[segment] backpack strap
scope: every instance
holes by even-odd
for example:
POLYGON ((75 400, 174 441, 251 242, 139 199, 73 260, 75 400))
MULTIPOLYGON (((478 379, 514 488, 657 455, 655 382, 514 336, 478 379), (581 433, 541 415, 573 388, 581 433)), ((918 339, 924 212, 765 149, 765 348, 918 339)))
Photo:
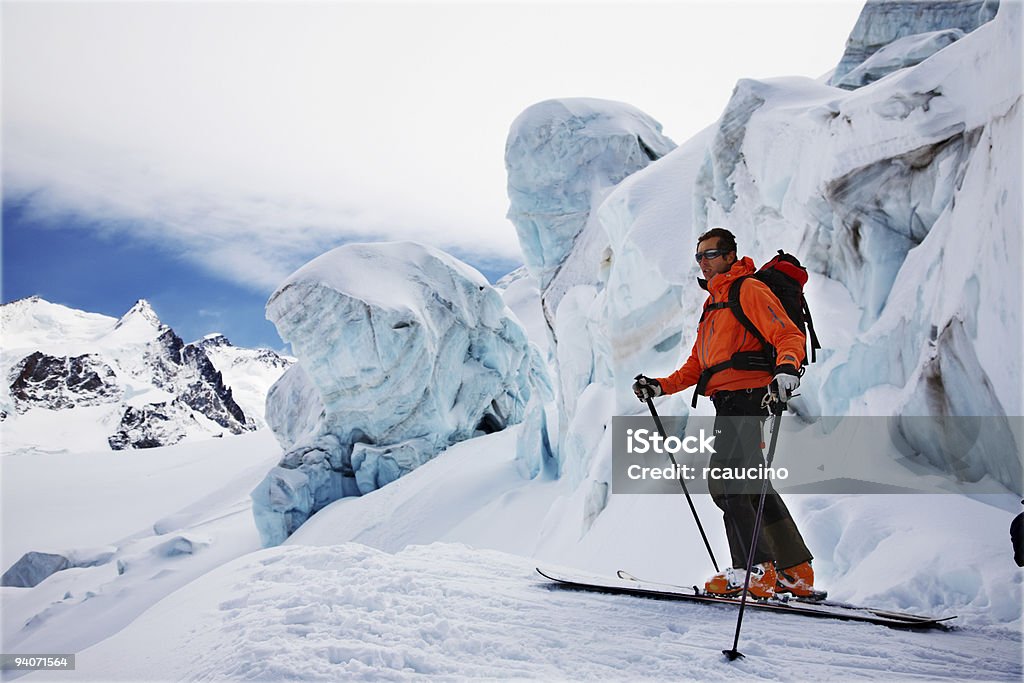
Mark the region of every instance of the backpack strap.
POLYGON ((740 289, 742 284, 749 276, 744 276, 732 284, 730 288, 728 305, 732 309, 733 313, 746 330, 752 334, 761 344, 765 348, 771 349, 771 356, 775 355, 774 348, 757 328, 743 310, 740 301, 740 289))
POLYGON ((700 321, 702 324, 708 311, 726 308, 730 308, 737 319, 761 344, 763 348, 758 351, 737 352, 727 360, 703 370, 696 385, 691 405, 695 408, 698 396, 705 394, 707 385, 713 375, 725 369, 774 371, 776 353, 774 347, 770 344, 745 313, 740 303, 740 293, 742 284, 749 276, 744 276, 737 279, 730 287, 727 301, 709 304, 704 307, 700 321))
POLYGON ((816 349, 820 349, 821 346, 815 332, 810 311, 805 297, 801 293, 801 302, 803 310, 803 314, 806 324, 808 336, 810 341, 811 357, 811 362, 816 362, 816 349))

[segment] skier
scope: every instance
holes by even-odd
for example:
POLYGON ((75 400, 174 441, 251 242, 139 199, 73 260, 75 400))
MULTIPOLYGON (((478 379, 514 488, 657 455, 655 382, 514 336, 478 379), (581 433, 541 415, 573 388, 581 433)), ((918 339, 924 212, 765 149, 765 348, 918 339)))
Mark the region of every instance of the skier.
MULTIPOLYGON (((764 358, 762 346, 727 307, 707 308, 712 304, 726 302, 733 281, 757 272, 750 257, 738 258, 735 236, 725 228, 714 228, 699 237, 695 257, 705 278, 697 281, 710 293, 689 360, 668 377, 652 378, 641 375, 632 388, 641 401, 664 394, 672 394, 697 384, 697 392, 709 395, 716 409, 715 452, 708 463, 712 467, 754 467, 763 463, 761 427, 768 414, 766 398, 771 384, 776 385, 780 400, 787 401, 799 385, 800 370, 805 354, 805 335, 789 319, 776 295, 763 283, 747 276, 740 286, 739 302, 742 310, 776 351, 774 368, 762 361, 761 368, 749 369, 751 357, 764 358), (737 416, 755 416, 761 419, 735 420, 737 416)), ((757 598, 770 598, 780 591, 804 598, 814 594, 813 559, 787 507, 769 482, 763 513, 764 522, 756 544, 748 591, 757 598)), ((714 595, 733 596, 743 591, 749 546, 752 539, 759 495, 727 489, 720 481, 708 480, 711 496, 723 513, 733 566, 707 580, 705 590, 714 595)))

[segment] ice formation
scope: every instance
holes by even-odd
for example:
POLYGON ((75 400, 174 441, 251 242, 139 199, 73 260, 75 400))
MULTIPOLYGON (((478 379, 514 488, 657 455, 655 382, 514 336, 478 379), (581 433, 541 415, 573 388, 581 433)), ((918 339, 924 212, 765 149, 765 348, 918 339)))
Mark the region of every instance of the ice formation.
MULTIPOLYGON (((715 224, 732 225, 742 241, 764 256, 774 243, 802 252, 815 271, 844 284, 861 315, 850 346, 840 349, 814 374, 823 379, 818 400, 824 415, 869 414, 882 408, 897 415, 1021 415, 1021 241, 1016 225, 1021 207, 1020 6, 1006 2, 997 17, 918 65, 847 94, 803 80, 742 81, 722 117, 716 144, 725 128, 741 128, 737 148, 723 144, 710 149, 697 186, 702 195, 696 229, 715 224), (888 393, 886 404, 873 407, 870 394, 888 393), (977 69, 978 65, 1004 64, 1008 73, 977 69)), ((980 453, 975 467, 956 471, 935 454, 946 450, 938 431, 917 444, 935 464, 972 482, 987 474, 1014 488, 1020 483, 1019 449, 1005 429, 1003 441, 980 453)))
POLYGON ((347 244, 318 257, 289 277, 268 300, 267 315, 298 356, 298 365, 286 373, 268 396, 267 418, 287 453, 253 493, 256 521, 265 544, 279 543, 310 515, 334 500, 375 490, 430 460, 447 446, 479 434, 498 431, 523 420, 532 399, 543 400, 548 382, 543 360, 499 295, 478 272, 439 250, 414 243, 347 244))
POLYGON ((608 190, 629 175, 647 166, 672 150, 676 145, 661 133, 661 124, 646 114, 626 104, 603 100, 577 98, 544 101, 528 108, 513 122, 507 139, 505 155, 510 203, 508 217, 515 225, 526 265, 539 282, 545 316, 552 331, 559 302, 567 290, 576 285, 596 282, 595 254, 600 256, 602 238, 586 228, 590 214, 608 190))
MULTIPOLYGON (((589 328, 575 326, 576 314, 561 311, 563 302, 567 311, 578 311, 602 279, 603 258, 608 249, 608 237, 592 218, 593 211, 619 182, 667 155, 676 145, 661 133, 661 124, 650 116, 626 104, 605 100, 576 98, 544 101, 528 108, 513 122, 507 139, 505 156, 510 204, 508 216, 516 228, 526 266, 538 282, 540 301, 559 382, 557 424, 550 431, 558 433, 558 443, 563 443, 579 392, 590 381, 589 328)), ((523 452, 555 441, 547 430, 536 443, 523 447, 523 452)), ((548 429, 548 421, 536 413, 530 423, 548 429)))
MULTIPOLYGON (((999 0, 868 0, 865 5, 850 36, 844 53, 829 83, 841 87, 853 88, 863 84, 847 78, 850 73, 885 47, 890 53, 903 52, 900 39, 950 29, 957 29, 963 33, 969 33, 995 17, 999 6, 999 0)), ((904 66, 912 65, 909 60, 904 66)))
MULTIPOLYGON (((893 67, 886 77, 849 91, 804 78, 741 79, 718 123, 605 192, 588 217, 601 236, 576 241, 568 258, 557 247, 554 259, 596 276, 577 280, 563 292, 553 322, 562 413, 556 454, 564 472, 577 483, 587 482, 585 519, 603 505, 611 447, 594 429, 604 416, 638 411, 629 389, 634 374, 672 371, 688 354, 703 296, 694 283, 696 268, 678 255, 691 252, 696 236, 713 225, 726 225, 738 235, 741 251, 761 263, 779 247, 798 254, 813 271, 809 293, 830 311, 820 323, 828 331, 822 361, 805 375, 802 400, 794 406, 807 421, 822 415, 892 415, 914 452, 958 482, 992 477, 1012 490, 1020 486, 1022 464, 1012 422, 1001 418, 1021 414, 1021 246, 1018 226, 1021 213, 1020 6, 1005 2, 993 22, 994 3, 960 3, 973 18, 949 33, 950 21, 930 15, 880 39, 870 14, 882 10, 870 2, 850 44, 871 45, 858 60, 847 59, 839 78, 863 64, 863 72, 893 67), (964 462, 955 456, 941 420, 972 415, 991 416, 996 426, 964 462), (922 430, 902 416, 935 416, 935 428, 922 430)), ((536 190, 551 215, 571 212, 541 187, 536 190)), ((662 413, 686 414, 684 402, 674 396, 661 402, 662 413)), ((529 203, 510 190, 514 208, 529 203)), ((888 3, 883 11, 892 12, 909 3, 888 3)))

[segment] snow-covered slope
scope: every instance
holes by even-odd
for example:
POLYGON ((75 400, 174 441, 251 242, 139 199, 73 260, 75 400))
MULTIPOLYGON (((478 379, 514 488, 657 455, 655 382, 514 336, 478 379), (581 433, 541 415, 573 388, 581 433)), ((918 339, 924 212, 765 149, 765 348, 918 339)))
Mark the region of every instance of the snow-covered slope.
POLYGON ((749 680, 753 678, 793 680, 898 679, 955 680, 1015 680, 1021 675, 1019 640, 1000 632, 910 633, 857 624, 807 622, 806 618, 748 613, 743 626, 753 636, 742 645, 746 660, 727 664, 719 651, 730 646, 735 612, 731 609, 551 590, 533 572, 532 563, 524 558, 454 545, 419 546, 390 555, 357 544, 327 547, 282 546, 241 558, 197 581, 147 613, 127 630, 78 655, 76 679, 109 681, 166 679, 401 680, 424 677, 465 680, 749 680))
POLYGON ((32 297, 0 306, 0 322, 3 332, 0 369, 5 379, 0 385, 0 408, 3 417, 4 453, 27 451, 85 451, 101 449, 147 448, 181 441, 251 431, 262 417, 262 395, 288 362, 267 350, 244 350, 213 340, 187 345, 169 327, 163 324, 147 301, 140 300, 120 319, 84 312, 32 297), (231 380, 237 380, 239 395, 249 410, 260 411, 250 418, 236 400, 231 380), (220 370, 220 364, 227 368, 227 380, 220 370))
MULTIPOLYGON (((855 676, 869 680, 1019 680, 1021 674, 1020 571, 1013 565, 1004 531, 1010 515, 984 503, 953 496, 800 496, 793 499, 808 537, 818 550, 819 581, 834 597, 939 615, 959 614, 962 631, 905 633, 880 627, 747 612, 740 648, 748 659, 729 665, 719 652, 732 643, 735 610, 551 590, 532 570, 538 564, 562 564, 605 574, 622 567, 650 579, 689 583, 711 571, 683 501, 677 496, 616 496, 582 538, 567 479, 528 480, 518 476, 514 454, 517 428, 461 442, 406 476, 363 497, 342 499, 318 513, 282 546, 259 551, 251 517, 245 509, 244 488, 259 471, 238 472, 242 449, 223 462, 191 443, 160 450, 163 468, 180 458, 207 486, 187 508, 191 521, 160 537, 145 532, 124 546, 122 575, 115 561, 98 568, 62 571, 33 589, 4 588, 4 650, 78 651, 76 677, 86 680, 299 679, 348 677, 373 680, 413 677, 672 680, 775 678, 825 681, 855 676), (192 554, 166 552, 169 541, 182 537, 170 547, 191 547, 192 554), (168 597, 146 609, 161 592, 168 597)), ((153 505, 152 494, 125 486, 126 503, 153 505)), ((186 520, 171 511, 185 499, 138 518, 186 520)), ((67 532, 85 539, 85 527, 64 516, 67 532)), ((112 515, 92 528, 115 538, 112 515)), ((715 507, 698 495, 698 508, 707 520, 715 507)), ((726 540, 713 525, 712 542, 721 549, 726 540)), ((28 468, 45 467, 40 458, 21 458, 28 468)), ((201 445, 221 449, 233 442, 217 440, 201 445)), ((30 679, 55 680, 59 673, 39 673, 30 679)), ((94 511, 116 507, 93 502, 94 511)))
POLYGON ((5 572, 26 553, 38 552, 67 558, 69 567, 51 575, 35 574, 36 587, 0 586, 3 652, 77 652, 116 633, 161 599, 213 568, 261 547, 253 522, 249 493, 278 455, 277 444, 267 429, 228 439, 209 439, 150 449, 141 458, 110 451, 14 454, 3 457, 0 505, 2 536, 0 555, 5 572))

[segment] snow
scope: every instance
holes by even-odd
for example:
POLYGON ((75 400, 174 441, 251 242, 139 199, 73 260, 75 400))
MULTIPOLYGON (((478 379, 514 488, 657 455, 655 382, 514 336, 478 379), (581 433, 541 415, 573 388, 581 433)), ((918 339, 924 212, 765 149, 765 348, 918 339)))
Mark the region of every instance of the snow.
MULTIPOLYGON (((359 678, 385 680, 414 676, 570 679, 844 678, 856 670, 860 678, 887 680, 908 678, 1014 680, 1021 676, 1020 571, 1012 564, 1004 533, 1008 516, 987 504, 950 496, 801 496, 792 498, 807 535, 818 551, 817 572, 834 597, 937 614, 959 613, 963 631, 906 633, 873 626, 747 613, 741 649, 749 657, 740 664, 726 664, 718 651, 731 644, 735 610, 554 590, 532 572, 536 564, 582 566, 607 574, 622 567, 652 580, 682 582, 710 571, 708 560, 691 551, 699 541, 679 496, 615 496, 585 538, 565 524, 563 499, 573 493, 565 480, 528 481, 515 476, 514 429, 461 443, 401 479, 364 497, 340 500, 319 513, 281 547, 246 553, 188 582, 112 636, 78 652, 76 677, 88 680, 175 680, 185 678, 359 678), (441 485, 466 495, 431 495, 441 485)), ((104 630, 105 620, 84 607, 110 599, 104 585, 91 598, 63 611, 65 621, 54 635, 104 630)), ((167 556, 165 537, 140 559, 125 558, 125 580, 142 559, 147 575, 180 560, 167 556)), ((56 577, 43 584, 53 594, 75 589, 56 577)), ((714 507, 704 496, 695 499, 706 521, 714 507)), ((725 540, 714 525, 711 541, 723 549, 725 540)), ((3 589, 6 608, 15 589, 3 589)), ((33 640, 40 652, 53 642, 33 640)), ((35 628, 41 638, 50 621, 35 628)), ((184 539, 194 548, 195 530, 184 539)))
POLYGON ((28 551, 65 555, 75 568, 60 570, 32 589, 1 587, 4 652, 77 652, 118 632, 153 605, 211 569, 261 547, 253 522, 249 492, 279 454, 275 441, 267 429, 228 439, 212 439, 147 450, 144 454, 106 451, 48 455, 39 453, 8 455, 1 462, 2 565, 6 569, 28 551))
POLYGON ((353 543, 325 547, 284 546, 249 555, 213 572, 147 613, 130 629, 78 655, 76 680, 180 679, 194 677, 197 672, 210 679, 402 680, 414 677, 568 680, 596 679, 687 680, 762 678, 806 679, 920 677, 930 679, 1012 680, 1020 675, 1019 641, 996 634, 895 632, 881 627, 836 623, 808 623, 804 617, 746 614, 744 628, 754 635, 741 647, 748 659, 727 665, 719 651, 730 644, 734 609, 669 603, 555 590, 544 584, 524 558, 457 545, 412 546, 392 555, 353 543))

